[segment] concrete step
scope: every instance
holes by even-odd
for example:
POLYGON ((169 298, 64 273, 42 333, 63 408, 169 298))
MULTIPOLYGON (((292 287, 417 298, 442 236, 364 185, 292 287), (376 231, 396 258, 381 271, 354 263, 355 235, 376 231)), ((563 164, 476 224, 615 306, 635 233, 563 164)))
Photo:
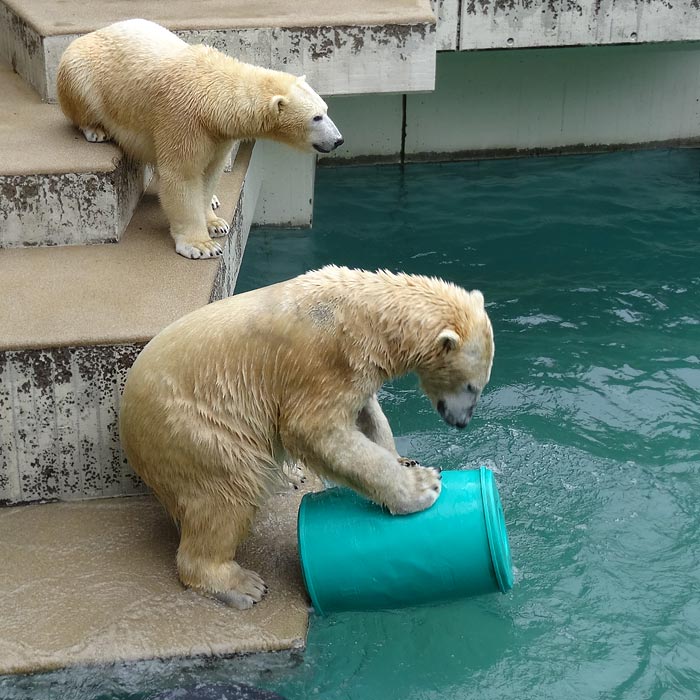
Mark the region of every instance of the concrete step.
POLYGON ((270 589, 264 599, 250 610, 238 611, 181 587, 175 572, 176 529, 161 506, 151 496, 5 508, 0 509, 0 607, 3 611, 0 629, 0 675, 39 672, 70 666, 177 657, 222 656, 260 652, 287 652, 289 665, 305 643, 308 620, 308 606, 298 561, 295 523, 301 489, 272 496, 255 521, 250 537, 239 550, 239 563, 260 573, 270 589))
POLYGON ((357 0, 351 3, 340 0, 301 0, 291 3, 280 0, 202 0, 196 3, 186 0, 140 4, 102 0, 85 3, 78 0, 64 0, 58 5, 52 0, 0 0, 0 54, 47 102, 56 100, 55 78, 60 55, 75 37, 116 21, 139 16, 162 24, 189 42, 209 44, 241 60, 270 68, 305 74, 310 84, 321 94, 352 94, 372 92, 404 92, 432 90, 434 86, 436 42, 436 21, 429 0, 357 0))
POLYGON ((129 160, 112 144, 90 144, 69 124, 57 106, 42 103, 34 91, 6 64, 0 63, 0 201, 0 248, 23 246, 79 244, 114 242, 119 240, 143 192, 143 168, 129 160))
POLYGON ((0 472, 0 504, 138 493, 144 489, 127 466, 120 449, 117 431, 118 403, 126 372, 144 344, 170 322, 210 301, 232 294, 260 188, 260 175, 251 143, 241 146, 231 171, 223 176, 218 193, 224 217, 233 223, 222 258, 192 261, 176 255, 167 222, 155 195, 144 196, 119 244, 0 250, 0 472))

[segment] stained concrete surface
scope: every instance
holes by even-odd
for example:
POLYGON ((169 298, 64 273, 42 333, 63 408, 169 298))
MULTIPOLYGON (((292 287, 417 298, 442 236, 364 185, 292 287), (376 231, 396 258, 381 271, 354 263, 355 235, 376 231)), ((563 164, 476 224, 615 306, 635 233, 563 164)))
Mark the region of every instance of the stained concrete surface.
POLYGON ((250 610, 238 611, 181 587, 174 568, 178 533, 163 508, 150 496, 3 508, 0 515, 0 674, 35 672, 68 666, 145 659, 274 651, 303 647, 308 623, 308 605, 297 557, 296 514, 302 491, 292 490, 273 496, 263 508, 238 559, 243 566, 258 571, 271 589, 264 599, 250 610))
MULTIPOLYGON (((221 259, 190 260, 176 254, 165 216, 154 194, 144 196, 119 244, 0 250, 0 350, 107 344, 147 341, 171 322, 208 302, 217 276, 221 259)), ((253 145, 248 144, 241 148, 232 172, 223 174, 218 191, 219 199, 228 206, 239 201, 253 145)))
POLYGON ((2 0, 17 14, 25 18, 40 35, 47 36, 85 33, 113 22, 138 16, 160 22, 170 29, 219 29, 254 27, 311 27, 334 26, 365 26, 394 23, 404 25, 420 22, 435 22, 429 0, 356 0, 350 4, 342 0, 304 0, 292 2, 285 0, 204 0, 194 3, 189 0, 157 0, 134 7, 132 0, 118 0, 85 3, 78 0, 64 0, 57 14, 55 0, 2 0))
POLYGON ((101 172, 113 172, 122 158, 121 152, 113 143, 91 144, 67 120, 58 106, 42 103, 40 98, 9 65, 0 61, 0 176, 101 172))

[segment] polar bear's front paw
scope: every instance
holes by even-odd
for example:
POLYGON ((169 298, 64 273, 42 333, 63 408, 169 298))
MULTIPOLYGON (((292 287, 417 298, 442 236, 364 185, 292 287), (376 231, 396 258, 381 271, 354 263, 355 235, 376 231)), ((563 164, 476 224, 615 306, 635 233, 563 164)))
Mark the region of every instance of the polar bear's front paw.
POLYGON ((211 593, 215 598, 228 605, 241 610, 248 609, 260 601, 267 592, 268 588, 261 577, 255 572, 242 567, 235 562, 230 562, 226 567, 230 571, 226 590, 215 590, 211 593))
POLYGON ((211 202, 211 206, 212 210, 217 210, 220 206, 220 201, 216 195, 213 195, 212 198, 211 202))
POLYGON ((226 236, 229 232, 230 228, 228 223, 223 219, 219 217, 217 217, 207 221, 207 225, 208 231, 211 237, 219 237, 226 236))
POLYGON ((80 129, 87 141, 94 143, 100 143, 108 141, 109 137, 105 131, 99 127, 84 127, 82 126, 78 128, 80 129))
POLYGON ((398 489, 395 500, 385 503, 392 514, 408 514, 428 509, 434 504, 441 492, 441 475, 439 470, 429 467, 413 466, 405 471, 401 484, 398 489))
POLYGON ((220 244, 210 239, 198 240, 184 240, 176 241, 176 252, 184 257, 191 259, 203 259, 217 257, 223 254, 223 250, 220 244))

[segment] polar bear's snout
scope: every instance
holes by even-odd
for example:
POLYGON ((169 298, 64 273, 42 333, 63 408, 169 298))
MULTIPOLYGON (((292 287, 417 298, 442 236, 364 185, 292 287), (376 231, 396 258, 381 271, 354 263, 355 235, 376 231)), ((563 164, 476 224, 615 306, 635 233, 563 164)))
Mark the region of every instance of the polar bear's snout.
POLYGON ((441 398, 436 403, 436 407, 438 412, 445 422, 452 426, 462 429, 468 424, 472 417, 481 392, 474 388, 471 384, 464 384, 458 392, 447 394, 441 398))
POLYGON ((314 149, 322 153, 329 153, 337 148, 344 143, 344 139, 334 123, 326 114, 313 117, 310 130, 311 143, 314 149))

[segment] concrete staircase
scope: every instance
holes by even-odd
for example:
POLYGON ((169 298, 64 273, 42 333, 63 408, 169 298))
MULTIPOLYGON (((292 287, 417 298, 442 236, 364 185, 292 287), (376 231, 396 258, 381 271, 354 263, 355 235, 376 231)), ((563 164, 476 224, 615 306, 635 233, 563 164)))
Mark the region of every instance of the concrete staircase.
POLYGON ((0 338, 0 503, 8 504, 56 498, 91 497, 130 493, 141 488, 122 460, 116 433, 117 402, 126 370, 146 341, 175 318, 205 303, 232 294, 246 239, 260 196, 264 223, 303 223, 310 216, 315 160, 279 145, 242 146, 222 185, 224 216, 233 217, 234 227, 222 259, 191 262, 174 255, 164 218, 153 196, 142 197, 148 174, 111 144, 88 144, 55 107, 55 74, 62 51, 75 36, 138 12, 173 29, 188 41, 209 43, 241 59, 302 74, 323 94, 431 89, 434 83, 435 20, 428 2, 362 0, 349 9, 337 2, 314 0, 291 4, 271 0, 255 3, 208 0, 194 5, 183 0, 139 6, 108 2, 56 4, 42 0, 8 0, 0 3, 0 76, 0 166, 0 338), (278 193, 286 205, 289 201, 290 195, 309 209, 289 218, 273 205, 278 193))
POLYGON ((267 579, 273 591, 252 614, 243 616, 215 602, 181 590, 173 571, 177 534, 149 495, 115 501, 106 497, 144 494, 145 489, 123 458, 117 431, 119 399, 128 368, 149 339, 178 316, 233 293, 251 223, 310 223, 315 159, 274 144, 239 144, 218 191, 224 217, 233 223, 222 258, 194 262, 176 255, 157 197, 146 188, 151 172, 126 158, 114 144, 90 144, 66 121, 55 103, 55 74, 62 50, 78 35, 135 14, 164 24, 188 41, 209 44, 248 62, 304 75, 322 95, 429 90, 434 87, 436 43, 435 18, 428 0, 360 0, 349 5, 333 0, 280 1, 211 0, 138 3, 29 0, 0 0, 0 506, 0 529, 0 606, 5 612, 0 630, 0 675, 83 663, 207 653, 232 653, 292 649, 304 644, 308 612, 297 563, 294 529, 299 493, 279 495, 262 515, 243 557, 267 579), (93 616, 80 614, 87 605, 93 616))

